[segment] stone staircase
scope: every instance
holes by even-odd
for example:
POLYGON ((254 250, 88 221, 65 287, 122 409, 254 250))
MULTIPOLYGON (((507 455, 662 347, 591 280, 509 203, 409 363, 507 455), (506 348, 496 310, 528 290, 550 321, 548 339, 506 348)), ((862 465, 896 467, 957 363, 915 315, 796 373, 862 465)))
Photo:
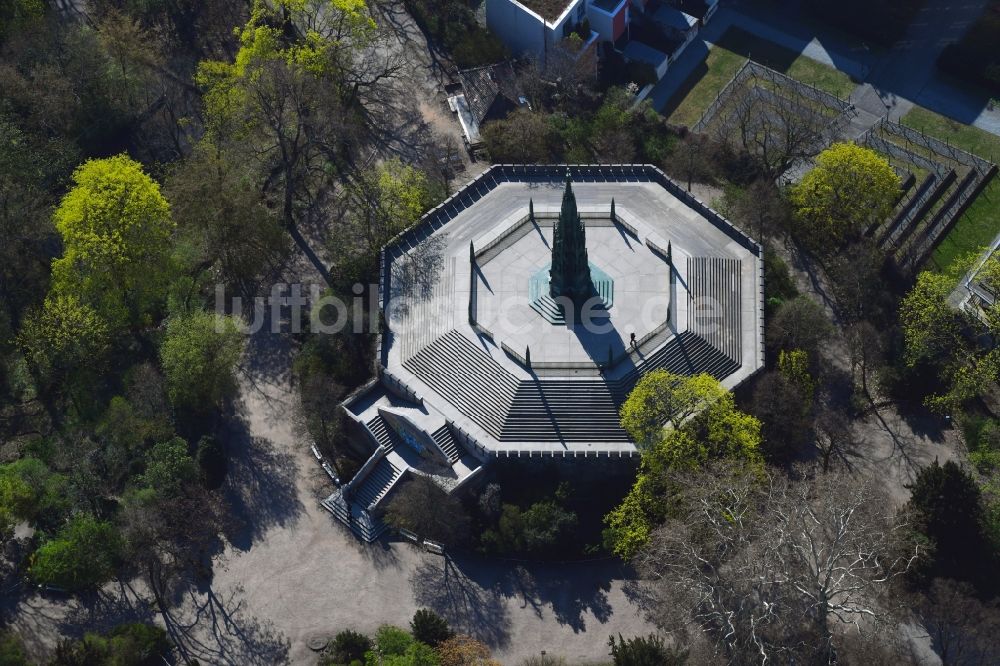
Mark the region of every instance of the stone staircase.
POLYGON ((425 383, 450 401, 457 409, 477 423, 492 436, 499 438, 504 426, 504 415, 508 412, 518 385, 517 380, 488 354, 457 331, 452 330, 429 345, 406 361, 404 365, 418 376, 425 383))
POLYGON ((740 260, 715 257, 694 257, 687 260, 689 290, 688 310, 692 317, 690 329, 717 350, 739 365, 741 358, 741 331, 742 285, 740 260))
POLYGON ((503 442, 520 441, 577 441, 626 442, 631 440, 620 426, 618 412, 621 396, 613 387, 601 380, 540 380, 521 382, 504 423, 504 428, 499 440, 503 442))
POLYGON ((384 447, 387 452, 394 450, 395 446, 398 442, 400 438, 392 428, 390 428, 380 414, 367 422, 366 426, 375 438, 378 444, 384 447))
POLYGON ((321 502, 322 506, 328 510, 335 518, 349 528, 354 535, 368 543, 373 542, 388 530, 388 526, 380 519, 364 509, 354 506, 344 498, 342 489, 337 489, 334 493, 321 502))
POLYGON ((449 426, 446 424, 431 434, 432 438, 447 458, 452 465, 460 459, 462 454, 461 447, 455 439, 449 426))
POLYGON ((737 369, 740 364, 719 351, 705 340, 690 332, 683 332, 655 353, 647 357, 625 375, 617 380, 539 380, 521 382, 506 418, 503 432, 498 439, 502 442, 553 442, 629 442, 630 438, 620 425, 618 410, 641 375, 656 369, 663 369, 676 374, 693 374, 705 372, 721 379, 737 369))
POLYGON ((363 508, 370 509, 387 494, 403 472, 385 458, 381 458, 374 466, 357 487, 350 492, 350 498, 352 502, 363 508))

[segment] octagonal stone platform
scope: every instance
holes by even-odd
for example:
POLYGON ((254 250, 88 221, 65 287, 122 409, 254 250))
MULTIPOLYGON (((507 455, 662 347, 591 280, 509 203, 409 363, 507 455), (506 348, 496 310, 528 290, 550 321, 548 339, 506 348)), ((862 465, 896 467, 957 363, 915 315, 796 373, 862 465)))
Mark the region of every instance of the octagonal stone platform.
POLYGON ((371 442, 375 453, 346 487, 323 502, 328 509, 366 539, 379 532, 378 507, 406 475, 429 463, 386 424, 385 413, 414 414, 413 422, 434 423, 425 447, 439 462, 435 478, 450 493, 465 485, 495 456, 615 457, 635 455, 636 448, 619 424, 618 408, 641 375, 659 368, 682 374, 711 373, 730 389, 763 367, 763 268, 761 247, 654 167, 643 165, 500 166, 491 167, 384 249, 378 297, 384 323, 379 335, 379 377, 342 403, 349 417, 371 442), (552 324, 530 306, 531 285, 551 261, 552 225, 559 211, 567 169, 571 174, 578 210, 586 226, 588 258, 614 285, 601 330, 552 324))

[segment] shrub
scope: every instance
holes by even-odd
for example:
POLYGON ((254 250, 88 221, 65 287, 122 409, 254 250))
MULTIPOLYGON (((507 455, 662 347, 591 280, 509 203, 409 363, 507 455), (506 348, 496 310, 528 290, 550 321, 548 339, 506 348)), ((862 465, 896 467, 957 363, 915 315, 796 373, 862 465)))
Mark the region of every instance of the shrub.
POLYGON ((377 630, 374 642, 374 647, 384 655, 401 655, 414 643, 414 638, 407 632, 403 629, 392 625, 383 625, 377 630))
POLYGON ((72 519, 56 536, 43 544, 33 555, 29 575, 39 583, 57 586, 70 590, 79 590, 105 582, 113 575, 120 551, 120 540, 118 532, 110 523, 98 520, 87 514, 79 514, 72 519))
POLYGON ((619 634, 617 641, 614 636, 609 637, 609 645, 615 666, 679 666, 687 662, 687 651, 668 647, 662 638, 654 634, 644 637, 640 635, 626 640, 619 634))
POLYGON ((365 653, 372 649, 372 641, 365 635, 352 630, 343 630, 336 635, 327 650, 334 664, 349 664, 355 661, 360 661, 364 659, 365 653))
POLYGON ((429 609, 420 609, 415 612, 410 624, 412 634, 415 639, 436 648, 442 642, 452 637, 453 633, 445 620, 433 611, 429 609))
POLYGON ((197 446, 196 457, 204 485, 209 489, 217 489, 223 484, 227 471, 227 460, 222 442, 211 436, 203 436, 199 441, 197 446))
POLYGON ((4 666, 30 666, 30 662, 24 650, 21 640, 15 633, 5 632, 0 635, 0 663, 4 666))
POLYGON ((156 666, 164 663, 171 647, 165 631, 161 627, 140 623, 119 625, 104 635, 89 633, 85 634, 82 640, 62 643, 58 646, 52 666, 156 666))
POLYGON ((552 500, 543 500, 532 505, 526 510, 511 504, 504 504, 496 530, 488 530, 483 536, 484 543, 488 548, 505 553, 541 554, 552 550, 577 523, 576 513, 563 508, 552 500))
POLYGON ((406 0, 405 5, 417 23, 433 42, 451 54, 457 66, 462 69, 499 62, 507 56, 505 48, 498 38, 480 25, 469 7, 459 0, 406 0))

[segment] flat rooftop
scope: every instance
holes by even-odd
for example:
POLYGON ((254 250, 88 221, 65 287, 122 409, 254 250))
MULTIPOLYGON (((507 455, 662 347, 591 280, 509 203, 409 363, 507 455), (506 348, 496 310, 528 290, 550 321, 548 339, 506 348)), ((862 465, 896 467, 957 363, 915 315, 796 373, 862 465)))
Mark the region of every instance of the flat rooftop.
POLYGON ((576 0, 517 0, 519 3, 540 15, 547 21, 553 21, 559 18, 563 13, 576 0))

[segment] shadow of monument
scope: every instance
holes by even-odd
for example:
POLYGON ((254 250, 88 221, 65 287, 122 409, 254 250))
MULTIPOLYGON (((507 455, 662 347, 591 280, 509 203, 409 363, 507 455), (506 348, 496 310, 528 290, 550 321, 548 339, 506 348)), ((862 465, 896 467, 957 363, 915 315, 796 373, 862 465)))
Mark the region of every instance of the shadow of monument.
POLYGON ((612 618, 613 611, 608 595, 613 580, 632 577, 632 573, 615 560, 581 563, 522 563, 460 555, 426 563, 417 569, 410 579, 416 602, 439 613, 458 631, 469 634, 495 648, 505 648, 512 638, 507 604, 513 599, 523 608, 531 608, 536 617, 543 618, 548 610, 557 624, 570 627, 576 633, 600 629, 588 625, 588 619, 604 625, 612 618))

